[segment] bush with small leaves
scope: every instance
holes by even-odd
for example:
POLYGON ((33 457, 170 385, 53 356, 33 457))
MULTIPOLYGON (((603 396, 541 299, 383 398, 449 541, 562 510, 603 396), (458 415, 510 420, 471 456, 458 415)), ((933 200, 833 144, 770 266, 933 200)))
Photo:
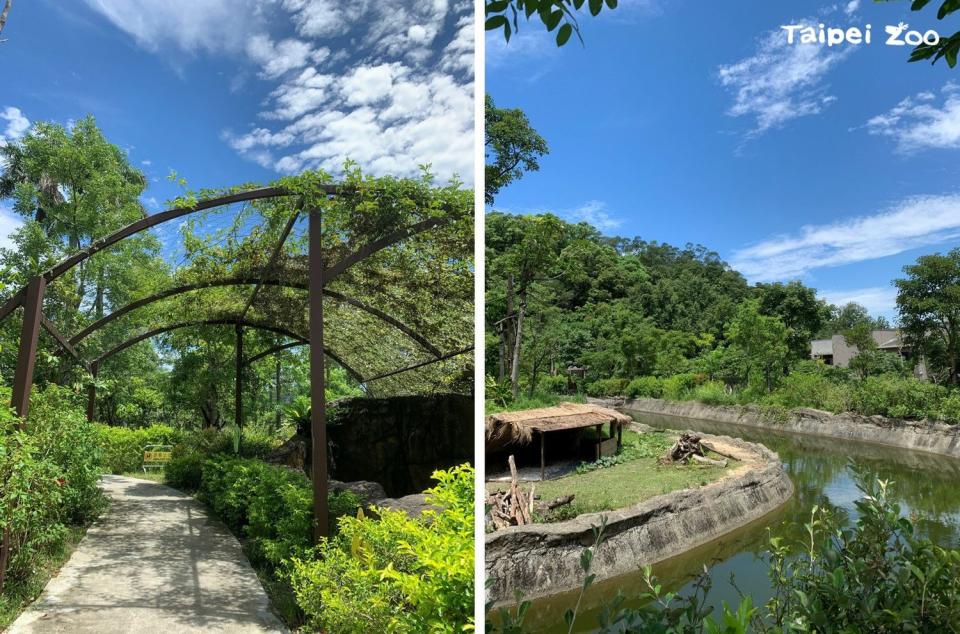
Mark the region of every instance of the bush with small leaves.
POLYGON ((305 559, 294 560, 291 579, 299 603, 309 619, 309 626, 317 630, 348 634, 367 632, 398 632, 451 633, 473 630, 474 583, 473 508, 474 471, 468 464, 448 470, 435 472, 438 486, 427 491, 429 501, 441 510, 427 510, 421 518, 414 519, 399 511, 377 509, 377 520, 360 513, 355 517, 342 517, 339 523, 339 534, 323 543, 305 559))
POLYGON ((629 398, 660 398, 663 394, 663 382, 659 377, 651 376, 644 376, 635 378, 629 382, 625 389, 625 395, 629 398))

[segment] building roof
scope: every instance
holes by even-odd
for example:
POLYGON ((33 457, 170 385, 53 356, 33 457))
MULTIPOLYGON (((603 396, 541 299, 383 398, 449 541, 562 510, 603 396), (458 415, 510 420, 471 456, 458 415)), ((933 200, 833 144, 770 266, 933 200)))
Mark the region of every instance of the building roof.
POLYGON ((631 422, 631 417, 611 409, 591 404, 582 404, 565 402, 552 407, 506 412, 489 415, 486 420, 486 433, 488 449, 509 444, 530 442, 535 431, 545 433, 564 430, 590 427, 613 422, 624 424, 631 422))

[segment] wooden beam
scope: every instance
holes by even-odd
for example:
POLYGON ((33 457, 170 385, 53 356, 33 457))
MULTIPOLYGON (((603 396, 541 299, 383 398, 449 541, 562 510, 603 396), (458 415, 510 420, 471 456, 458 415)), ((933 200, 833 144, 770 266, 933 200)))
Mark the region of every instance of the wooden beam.
MULTIPOLYGON (((23 320, 21 330, 19 351, 12 392, 12 406, 17 415, 25 420, 29 411, 29 402, 33 381, 33 375, 36 357, 37 347, 42 318, 42 305, 47 281, 41 276, 35 276, 28 284, 24 302, 23 320)), ((22 430, 24 424, 22 420, 18 425, 22 430)))
POLYGON ((44 329, 54 338, 61 348, 73 357, 78 363, 86 369, 88 373, 92 373, 91 365, 83 358, 62 334, 46 316, 41 314, 41 323, 44 329))
POLYGON ((310 374, 312 456, 311 475, 313 490, 314 536, 317 541, 329 535, 327 442, 326 435, 325 366, 323 309, 323 290, 325 279, 322 255, 322 218, 320 210, 314 208, 309 211, 309 228, 308 233, 309 309, 310 374))

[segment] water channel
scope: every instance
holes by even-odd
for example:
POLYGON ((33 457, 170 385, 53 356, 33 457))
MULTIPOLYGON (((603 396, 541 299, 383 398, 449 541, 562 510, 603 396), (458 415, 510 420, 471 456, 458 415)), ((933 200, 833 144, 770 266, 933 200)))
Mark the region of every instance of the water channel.
MULTIPOLYGON (((755 606, 769 599, 770 587, 767 575, 766 552, 770 536, 782 536, 789 540, 799 540, 814 504, 831 509, 853 520, 857 517, 854 501, 863 496, 857 484, 878 479, 890 481, 889 496, 901 505, 901 512, 914 517, 918 533, 944 546, 960 547, 960 460, 890 447, 772 431, 718 422, 654 415, 634 414, 637 421, 659 428, 688 429, 760 442, 778 453, 795 486, 795 495, 785 506, 771 514, 705 545, 654 566, 654 573, 667 590, 688 589, 694 576, 708 565, 713 584, 708 603, 718 607, 723 599, 734 606, 740 602, 737 589, 753 596, 755 606), (731 582, 731 573, 735 577, 736 588, 731 582)), ((627 599, 625 606, 640 606, 637 596, 646 590, 640 570, 635 573, 598 581, 585 596, 575 632, 593 632, 596 627, 596 617, 603 605, 620 591, 627 599)), ((528 631, 546 633, 567 632, 563 612, 575 604, 579 592, 570 592, 534 601, 525 621, 528 631)))

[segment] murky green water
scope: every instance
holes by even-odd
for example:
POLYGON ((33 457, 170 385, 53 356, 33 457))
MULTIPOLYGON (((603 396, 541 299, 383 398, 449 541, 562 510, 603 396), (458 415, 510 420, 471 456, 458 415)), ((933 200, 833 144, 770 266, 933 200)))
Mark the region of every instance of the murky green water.
MULTIPOLYGON (((687 589, 691 579, 707 564, 714 584, 708 602, 718 607, 723 599, 734 605, 740 601, 737 591, 730 581, 731 574, 735 575, 736 587, 754 597, 754 605, 769 598, 770 590, 765 559, 770 534, 797 540, 814 504, 827 507, 855 519, 854 501, 861 497, 857 484, 876 479, 890 480, 890 496, 900 503, 903 513, 915 516, 918 532, 943 545, 960 548, 960 460, 881 446, 775 432, 728 424, 663 416, 635 415, 638 421, 657 427, 694 430, 760 442, 778 452, 796 488, 794 498, 780 510, 717 540, 655 566, 654 572, 668 590, 687 589)), ((645 590, 640 570, 636 573, 599 581, 584 599, 576 632, 592 632, 602 604, 620 592, 626 597, 628 606, 640 605, 636 597, 645 590)), ((576 602, 578 592, 573 592, 535 601, 525 621, 531 632, 567 632, 561 615, 576 602)))

